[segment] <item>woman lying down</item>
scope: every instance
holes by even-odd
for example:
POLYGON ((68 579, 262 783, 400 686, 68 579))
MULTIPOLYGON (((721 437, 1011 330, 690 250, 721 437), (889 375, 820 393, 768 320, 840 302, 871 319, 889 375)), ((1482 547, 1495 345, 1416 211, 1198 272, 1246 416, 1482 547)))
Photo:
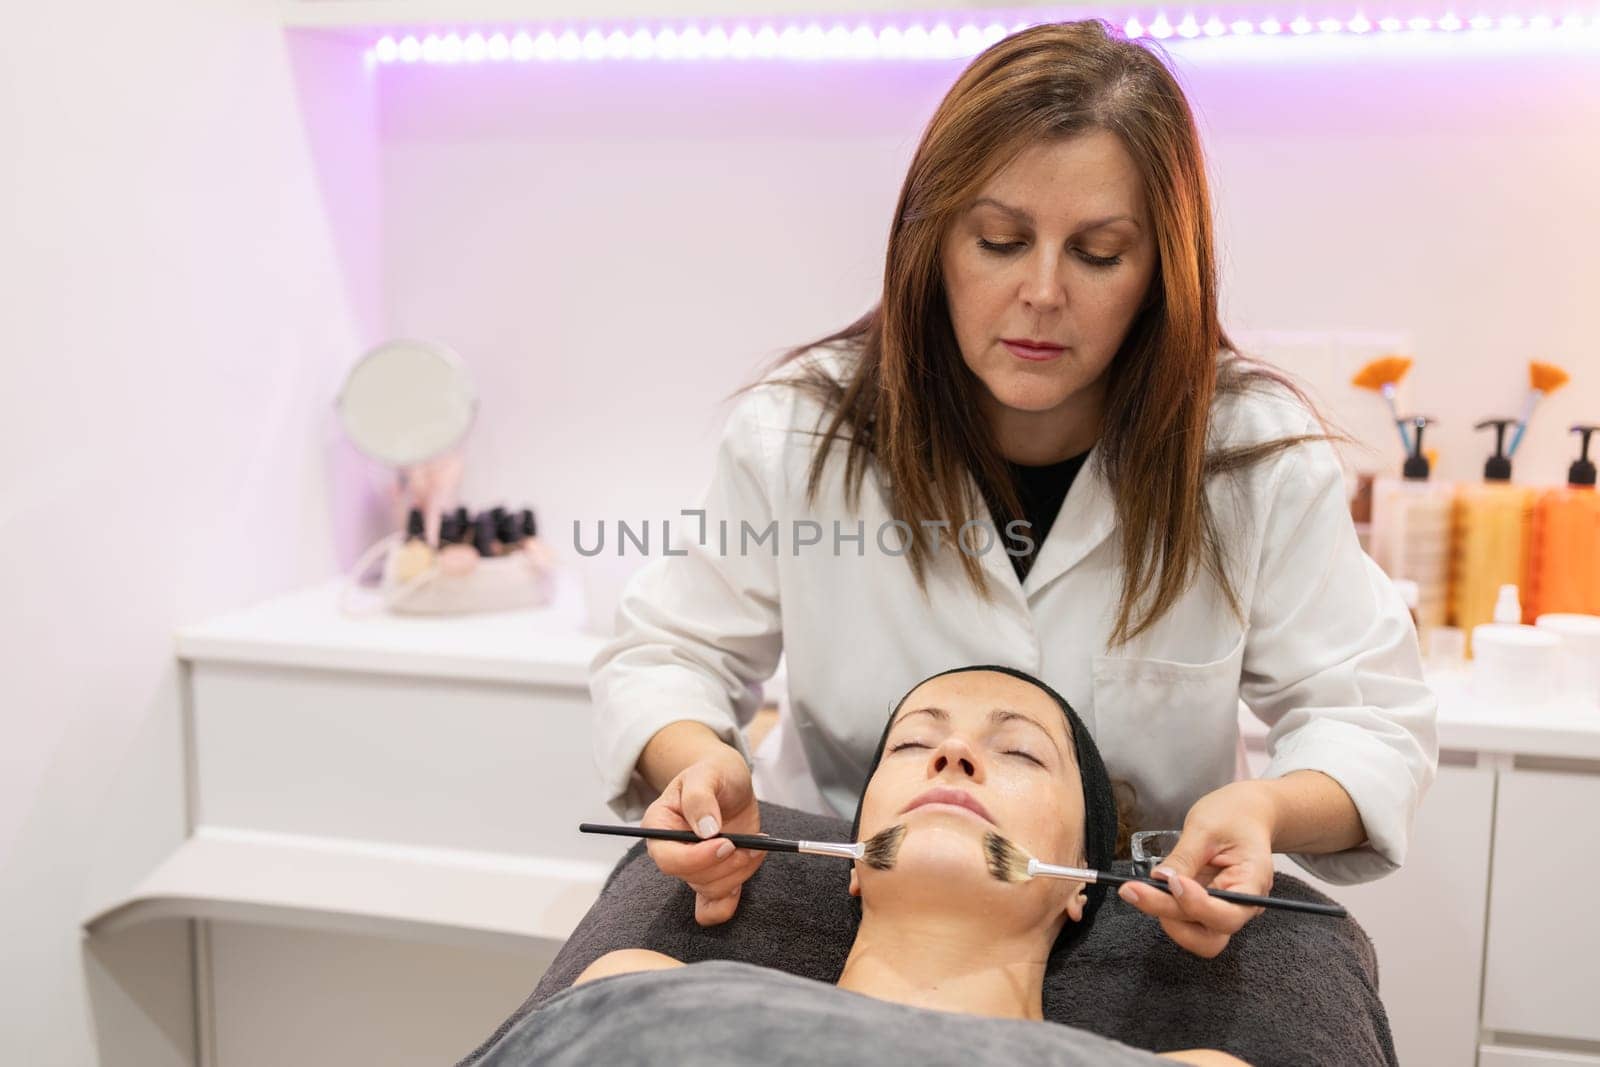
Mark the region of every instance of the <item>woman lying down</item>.
POLYGON ((1075 1028, 1042 1021, 1042 991, 1048 961, 1084 936, 1105 888, 1050 878, 1008 884, 990 875, 984 838, 993 829, 1030 854, 1054 862, 1108 870, 1116 847, 1116 811, 1110 782, 1092 738, 1069 704, 1042 682, 1006 667, 976 666, 936 674, 909 691, 892 713, 857 811, 855 841, 903 826, 898 846, 875 856, 882 869, 857 861, 848 888, 861 902, 861 922, 842 973, 834 986, 767 968, 726 960, 690 964, 647 950, 614 951, 593 962, 574 983, 508 1031, 480 1065, 771 1064, 779 1067, 856 1062, 1059 1064, 1129 1067, 1164 1062, 1241 1065, 1245 1062, 1220 1051, 1199 1049, 1153 1054, 1075 1028))

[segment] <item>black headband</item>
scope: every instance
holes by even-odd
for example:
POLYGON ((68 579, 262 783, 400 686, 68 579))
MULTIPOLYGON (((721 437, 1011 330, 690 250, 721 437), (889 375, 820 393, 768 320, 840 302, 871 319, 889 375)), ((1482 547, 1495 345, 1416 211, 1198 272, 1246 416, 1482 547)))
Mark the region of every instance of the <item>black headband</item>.
MULTIPOLYGON (((1110 778, 1092 736, 1069 702, 1046 683, 1027 673, 1011 667, 988 664, 957 667, 929 676, 906 692, 891 712, 867 772, 851 828, 851 841, 859 838, 862 803, 866 789, 882 758, 890 728, 906 698, 925 682, 948 674, 972 671, 990 671, 1009 675, 1033 685, 1049 695, 1060 707, 1067 721, 1082 783, 1084 807, 1083 844, 1086 866, 1095 870, 1110 870, 1115 857, 1118 821, 1114 794, 1110 778)), ((1103 884, 1085 885, 1086 902, 1081 921, 1066 923, 1051 950, 1052 959, 1064 954, 1086 934, 1105 896, 1106 888, 1103 884)))

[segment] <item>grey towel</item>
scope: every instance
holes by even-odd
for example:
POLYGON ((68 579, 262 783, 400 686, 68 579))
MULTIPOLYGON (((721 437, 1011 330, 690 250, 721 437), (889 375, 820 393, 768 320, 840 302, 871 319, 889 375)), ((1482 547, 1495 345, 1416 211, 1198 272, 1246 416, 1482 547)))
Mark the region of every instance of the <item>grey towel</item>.
MULTIPOLYGON (((1359 1067, 1397 1064, 1387 1018, 1378 994, 1377 965, 1371 942, 1356 922, 1268 910, 1249 923, 1215 960, 1200 959, 1172 943, 1156 923, 1109 894, 1089 935, 1045 977, 1044 1017, 1151 1051, 1203 1047, 1223 1049, 1258 1067, 1359 1067)), ((693 920, 693 896, 685 885, 658 872, 640 843, 623 856, 597 900, 524 1004, 456 1067, 473 1067, 497 1039, 545 1000, 567 987, 589 963, 615 948, 649 948, 690 963, 714 958, 754 963, 830 983, 837 980, 854 936, 857 915, 847 894, 848 864, 817 857, 771 853, 745 889, 735 918, 720 926, 701 928, 693 920)), ((776 837, 845 841, 849 827, 845 821, 762 804, 762 830, 776 837)), ((1313 900, 1329 899, 1294 877, 1278 874, 1273 895, 1313 900)))
POLYGON ((483 1058, 482 1067, 629 1067, 688 1064, 698 1067, 806 1067, 890 1063, 914 1064, 918 1067, 970 1067, 974 1063, 1063 1067, 1164 1067, 1171 1062, 1082 1030, 1056 1024, 962 1015, 892 1003, 773 969, 735 961, 711 960, 676 969, 609 977, 557 993, 505 1033, 483 1058))

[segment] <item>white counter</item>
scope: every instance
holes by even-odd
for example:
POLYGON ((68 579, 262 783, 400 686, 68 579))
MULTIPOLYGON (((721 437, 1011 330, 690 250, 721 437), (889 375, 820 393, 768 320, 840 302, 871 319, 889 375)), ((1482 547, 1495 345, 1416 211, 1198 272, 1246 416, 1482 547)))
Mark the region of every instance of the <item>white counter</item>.
POLYGON ((244 610, 182 627, 176 634, 176 655, 188 662, 227 662, 490 681, 587 686, 587 663, 605 642, 603 637, 584 631, 582 603, 571 575, 563 574, 556 584, 556 594, 549 607, 465 616, 398 615, 384 611, 373 593, 361 592, 350 598, 349 611, 341 606, 342 580, 329 582, 261 603, 244 610))
MULTIPOLYGON (((362 616, 339 610, 340 581, 293 593, 232 614, 186 626, 176 636, 177 656, 188 662, 226 662, 459 679, 587 687, 587 666, 606 638, 583 630, 583 608, 572 581, 560 582, 556 600, 549 608, 458 617, 402 616, 377 611, 362 616)), ((1472 697, 1466 668, 1429 673, 1428 681, 1440 698, 1439 727, 1441 749, 1459 752, 1489 752, 1536 757, 1600 760, 1600 705, 1568 701, 1533 709, 1486 708, 1472 697)), ((1241 713, 1241 731, 1248 738, 1264 737, 1266 728, 1248 712, 1241 713)), ((785 681, 781 670, 765 685, 769 694, 780 692, 785 681)))

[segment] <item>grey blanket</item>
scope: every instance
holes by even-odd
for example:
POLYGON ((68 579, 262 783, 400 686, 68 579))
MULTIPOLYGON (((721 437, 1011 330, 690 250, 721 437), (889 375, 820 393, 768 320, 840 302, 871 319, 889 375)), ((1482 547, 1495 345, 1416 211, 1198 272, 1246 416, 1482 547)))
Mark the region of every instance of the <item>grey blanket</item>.
MULTIPOLYGON (((1388 1024, 1378 993, 1377 962, 1370 941, 1356 922, 1268 910, 1249 923, 1215 960, 1200 959, 1171 942, 1156 923, 1109 894, 1089 935, 1045 977, 1045 1018, 1153 1052, 1196 1047, 1220 1048, 1258 1067, 1359 1067, 1397 1064, 1388 1024)), ((528 1014, 566 988, 588 964, 613 948, 649 948, 685 961, 742 960, 830 984, 838 979, 858 921, 846 890, 849 865, 816 857, 771 853, 745 888, 736 916, 726 924, 702 929, 694 922, 692 892, 659 872, 640 844, 628 852, 614 870, 603 892, 522 1006, 456 1067, 483 1067, 487 1051, 528 1014)), ((762 830, 777 837, 845 841, 849 828, 844 821, 762 804, 762 830)), ((1273 895, 1319 900, 1329 899, 1289 875, 1277 875, 1273 895)))
POLYGON ((771 1067, 815 1067, 838 1064, 899 1063, 931 1067, 971 1067, 973 1063, 1014 1065, 1049 1064, 1058 1067, 1157 1067, 1171 1062, 1075 1028, 1052 1023, 980 1018, 894 1004, 773 969, 732 961, 708 961, 677 969, 603 978, 555 995, 504 1033, 479 1062, 482 1067, 624 1067, 689 1064, 699 1067, 741 1067, 756 1062, 771 1067))

